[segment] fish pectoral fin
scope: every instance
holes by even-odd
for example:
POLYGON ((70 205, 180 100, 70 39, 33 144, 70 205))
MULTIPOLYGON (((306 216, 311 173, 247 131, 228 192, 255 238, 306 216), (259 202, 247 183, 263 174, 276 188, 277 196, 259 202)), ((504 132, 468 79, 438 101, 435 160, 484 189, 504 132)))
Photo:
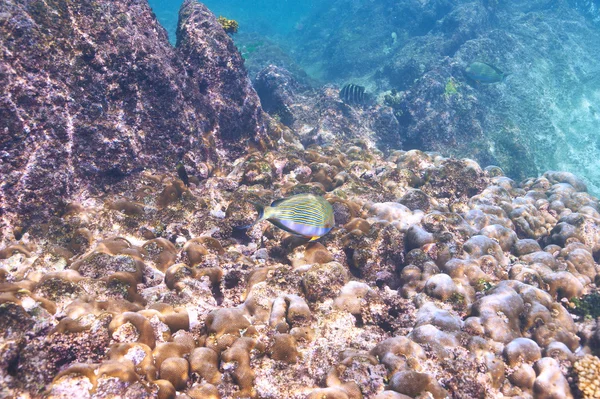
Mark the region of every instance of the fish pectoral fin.
POLYGON ((320 236, 316 236, 311 238, 310 238, 309 242, 315 241, 316 240, 320 238, 320 236))

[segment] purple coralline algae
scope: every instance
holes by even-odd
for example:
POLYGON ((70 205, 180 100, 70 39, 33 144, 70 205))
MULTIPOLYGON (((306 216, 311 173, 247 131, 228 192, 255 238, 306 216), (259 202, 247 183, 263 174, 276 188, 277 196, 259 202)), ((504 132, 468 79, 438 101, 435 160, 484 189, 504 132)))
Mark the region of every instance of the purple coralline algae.
POLYGON ((171 168, 182 158, 192 167, 209 159, 216 159, 217 148, 233 152, 245 140, 259 140, 266 130, 258 98, 243 68, 243 62, 232 41, 207 9, 197 2, 185 2, 178 31, 179 47, 171 48, 164 30, 156 20, 146 2, 120 0, 112 1, 72 2, 68 1, 32 2, 8 1, 0 5, 0 29, 1 35, 0 84, 3 88, 0 98, 0 150, 2 236, 11 226, 6 225, 8 218, 20 221, 24 228, 28 219, 42 220, 64 211, 64 199, 84 190, 99 194, 105 185, 146 168, 171 168))

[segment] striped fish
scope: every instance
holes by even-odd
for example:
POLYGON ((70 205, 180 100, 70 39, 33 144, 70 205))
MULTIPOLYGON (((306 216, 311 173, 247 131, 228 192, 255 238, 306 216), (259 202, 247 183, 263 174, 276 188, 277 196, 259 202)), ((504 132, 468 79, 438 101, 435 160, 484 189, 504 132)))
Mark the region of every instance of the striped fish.
POLYGON ((365 87, 353 84, 347 84, 340 90, 339 95, 340 99, 345 103, 350 104, 360 104, 364 103, 365 97, 365 87))
POLYGON ((333 210, 329 202, 322 197, 309 194, 299 194, 290 197, 274 201, 270 206, 264 207, 259 204, 253 203, 259 215, 255 223, 263 220, 267 220, 283 230, 297 236, 308 238, 313 241, 328 233, 334 227, 334 219, 333 210))

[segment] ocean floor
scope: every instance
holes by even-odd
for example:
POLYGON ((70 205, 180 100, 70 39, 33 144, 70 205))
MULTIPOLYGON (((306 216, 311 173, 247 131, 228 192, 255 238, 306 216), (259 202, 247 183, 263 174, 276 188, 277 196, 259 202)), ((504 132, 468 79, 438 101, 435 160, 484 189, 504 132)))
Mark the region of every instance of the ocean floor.
POLYGON ((80 195, 49 225, 43 238, 24 237, 0 251, 2 273, 0 319, 3 394, 8 396, 87 397, 175 397, 210 398, 255 397, 259 398, 552 397, 590 397, 598 378, 600 331, 597 323, 600 229, 598 202, 572 174, 553 172, 518 183, 504 177, 498 168, 482 169, 474 162, 414 151, 396 151, 386 157, 355 141, 336 148, 315 146, 305 149, 283 142, 276 149, 237 158, 228 172, 218 171, 186 187, 176 174, 143 173, 113 186, 103 198, 80 195), (301 192, 321 194, 333 204, 337 228, 316 242, 298 239, 263 221, 246 231, 235 228, 251 222, 256 215, 247 200, 263 202, 301 192))

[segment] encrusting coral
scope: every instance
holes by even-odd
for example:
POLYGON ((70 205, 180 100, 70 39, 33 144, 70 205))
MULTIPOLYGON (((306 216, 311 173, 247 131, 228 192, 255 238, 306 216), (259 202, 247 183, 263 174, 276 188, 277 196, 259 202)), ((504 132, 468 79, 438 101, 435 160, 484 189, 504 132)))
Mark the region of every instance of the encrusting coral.
MULTIPOLYGON (((415 150, 386 157, 360 150, 369 160, 355 173, 356 164, 338 161, 351 156, 355 148, 312 147, 309 155, 287 146, 267 151, 263 158, 275 168, 287 149, 295 154, 295 169, 285 169, 264 185, 246 185, 243 168, 223 176, 210 176, 186 188, 188 195, 163 204, 161 190, 147 191, 142 214, 128 212, 124 207, 106 207, 97 199, 78 209, 78 219, 67 213, 59 223, 70 231, 88 231, 85 245, 74 251, 65 249, 69 242, 60 234, 46 236, 47 244, 27 235, 19 242, 6 244, 2 261, 1 309, 24 329, 2 330, 3 338, 20 346, 6 345, 2 378, 14 393, 35 389, 32 364, 43 364, 41 376, 50 398, 67 394, 75 383, 99 397, 118 388, 122 394, 170 398, 178 392, 193 397, 365 397, 447 396, 462 388, 475 397, 486 391, 499 395, 572 396, 567 378, 580 346, 594 345, 593 333, 583 341, 578 335, 579 323, 568 300, 593 292, 599 270, 593 238, 598 227, 598 201, 584 192, 563 189, 566 180, 578 185, 571 175, 541 177, 520 185, 496 172, 492 177, 468 161, 454 162, 415 150), (271 200, 289 185, 311 191, 312 173, 301 183, 294 178, 297 165, 310 165, 317 156, 321 163, 330 163, 349 176, 339 185, 324 194, 333 205, 338 227, 317 242, 308 243, 265 223, 241 231, 231 205, 253 192, 271 200), (415 176, 430 176, 435 168, 459 174, 468 164, 482 186, 456 178, 434 192, 419 178, 375 192, 370 188, 378 178, 361 179, 366 169, 411 170, 415 176), (40 349, 47 330, 55 341, 50 348, 40 349), (409 201, 405 194, 425 189, 430 193, 409 201), (70 347, 93 336, 96 344, 70 347), (411 208, 393 201, 404 197, 411 208), (15 377, 8 372, 15 367, 22 372, 15 377), (539 232, 526 226, 545 226, 539 232), (274 379, 273 367, 282 373, 274 379), (448 164, 464 166, 447 170, 448 164)), ((154 182, 146 174, 137 181, 132 177, 122 192, 108 194, 125 198, 154 182)), ((322 176, 314 176, 317 186, 323 190, 322 176)), ((585 385, 586 373, 577 380, 585 385)), ((581 359, 574 370, 583 368, 581 359)), ((580 390, 590 392, 590 384, 580 390)))
POLYGON ((228 19, 222 16, 217 17, 217 21, 223 28, 227 33, 237 33, 239 26, 238 22, 232 19, 228 19))

